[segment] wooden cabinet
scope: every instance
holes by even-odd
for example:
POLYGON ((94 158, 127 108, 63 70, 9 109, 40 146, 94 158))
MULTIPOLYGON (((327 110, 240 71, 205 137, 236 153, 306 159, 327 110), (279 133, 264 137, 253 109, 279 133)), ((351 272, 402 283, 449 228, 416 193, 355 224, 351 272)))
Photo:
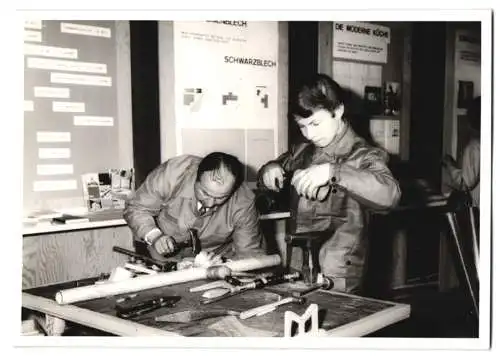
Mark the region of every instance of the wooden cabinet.
POLYGON ((96 276, 102 273, 108 273, 114 268, 124 263, 127 257, 112 251, 114 245, 126 248, 133 249, 132 234, 128 226, 76 230, 67 232, 50 233, 46 234, 27 235, 23 237, 22 289, 96 276))

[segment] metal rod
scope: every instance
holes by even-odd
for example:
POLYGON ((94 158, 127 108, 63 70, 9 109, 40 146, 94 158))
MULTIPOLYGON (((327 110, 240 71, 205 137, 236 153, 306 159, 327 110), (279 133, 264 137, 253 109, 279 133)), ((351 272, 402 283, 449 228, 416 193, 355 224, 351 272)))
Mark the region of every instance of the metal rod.
POLYGON ((478 306, 468 271, 465 262, 462 251, 457 228, 458 228, 458 223, 456 217, 454 213, 450 213, 446 213, 446 214, 451 226, 457 249, 459 256, 460 261, 464 270, 465 277, 471 296, 474 308, 476 315, 479 315, 479 311, 478 306))
POLYGON ((475 223, 475 218, 472 206, 468 208, 469 212, 470 222, 471 222, 472 234, 473 244, 472 242, 473 247, 474 259, 477 273, 479 273, 479 249, 477 235, 475 223))
POLYGON ((148 263, 151 263, 162 267, 168 262, 162 263, 164 262, 157 261, 152 258, 142 255, 130 250, 121 247, 115 246, 113 246, 112 250, 118 253, 124 254, 133 257, 137 259, 140 259, 148 263))

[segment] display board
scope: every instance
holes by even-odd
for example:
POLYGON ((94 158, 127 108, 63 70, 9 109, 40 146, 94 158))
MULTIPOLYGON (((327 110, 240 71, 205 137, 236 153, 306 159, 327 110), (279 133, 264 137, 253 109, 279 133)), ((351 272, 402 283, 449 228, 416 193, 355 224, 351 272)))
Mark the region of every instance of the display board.
POLYGON ((160 102, 165 105, 162 115, 163 126, 170 128, 164 134, 169 137, 171 130, 175 130, 174 146, 164 139, 164 158, 187 153, 202 156, 214 151, 223 151, 237 156, 247 166, 246 179, 251 182, 255 180, 256 171, 266 162, 277 157, 287 145, 280 137, 282 123, 286 121, 286 102, 280 100, 285 99, 286 81, 282 79, 287 70, 279 44, 288 38, 280 35, 280 26, 279 22, 239 21, 207 21, 192 22, 173 21, 169 24, 162 22, 159 29, 160 53, 160 76, 160 102))
MULTIPOLYGON (((351 113, 357 115, 361 118, 356 125, 358 133, 368 137, 391 154, 404 160, 408 159, 408 146, 404 140, 409 136, 409 92, 410 80, 409 71, 410 67, 406 59, 403 55, 405 51, 405 42, 409 32, 404 25, 394 23, 348 22, 332 22, 329 29, 324 34, 331 34, 328 40, 331 44, 330 53, 323 56, 332 60, 329 70, 327 64, 323 65, 339 85, 345 89, 348 95, 348 105, 351 113)), ((322 46, 327 49, 323 41, 322 46)))
POLYGON ((24 136, 23 205, 25 213, 40 210, 57 210, 84 206, 81 176, 86 173, 104 171, 108 169, 133 167, 132 158, 130 68, 129 26, 127 21, 88 21, 30 20, 24 22, 24 136))

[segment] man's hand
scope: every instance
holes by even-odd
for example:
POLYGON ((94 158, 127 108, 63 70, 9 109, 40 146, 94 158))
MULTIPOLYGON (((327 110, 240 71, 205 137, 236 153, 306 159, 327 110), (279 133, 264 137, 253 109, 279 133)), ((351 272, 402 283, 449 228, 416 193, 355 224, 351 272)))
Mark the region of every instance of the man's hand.
POLYGON ((277 192, 281 190, 283 186, 284 178, 284 170, 280 165, 275 163, 271 163, 266 166, 263 171, 262 177, 264 185, 269 189, 277 192))
POLYGON ((162 235, 154 240, 152 244, 147 247, 153 259, 160 260, 165 260, 165 256, 173 253, 177 250, 177 245, 175 241, 171 236, 162 235))
POLYGON ((297 193, 300 195, 310 199, 315 199, 319 188, 327 184, 330 179, 330 163, 324 163, 326 164, 314 165, 309 167, 305 169, 295 171, 291 183, 296 189, 297 193))

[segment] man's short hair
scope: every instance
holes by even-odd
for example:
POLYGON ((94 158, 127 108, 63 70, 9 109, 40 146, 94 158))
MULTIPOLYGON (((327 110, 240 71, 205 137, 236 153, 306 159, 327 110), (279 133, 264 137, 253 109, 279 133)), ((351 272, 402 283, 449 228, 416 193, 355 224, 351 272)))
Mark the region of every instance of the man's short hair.
POLYGON ((218 171, 224 168, 230 172, 234 176, 235 180, 234 188, 238 188, 243 181, 244 173, 244 169, 243 165, 238 158, 232 155, 222 152, 212 152, 203 158, 199 164, 197 171, 197 176, 196 178, 198 182, 204 172, 218 171))
POLYGON ((313 112, 319 109, 323 109, 333 113, 340 105, 344 103, 344 91, 340 85, 330 77, 324 74, 316 74, 303 82, 291 99, 291 107, 290 111, 292 116, 298 116, 302 118, 307 118, 311 116, 313 112))

